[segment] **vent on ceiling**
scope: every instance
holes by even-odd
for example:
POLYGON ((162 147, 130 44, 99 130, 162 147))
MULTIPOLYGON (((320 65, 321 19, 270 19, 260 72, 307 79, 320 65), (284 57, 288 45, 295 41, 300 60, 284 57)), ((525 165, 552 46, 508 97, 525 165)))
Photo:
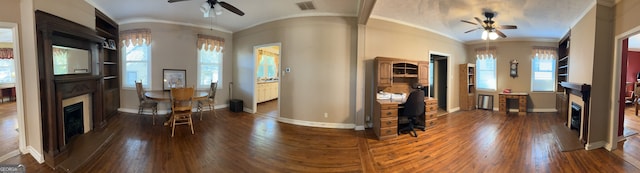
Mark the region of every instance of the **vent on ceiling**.
POLYGON ((306 1, 304 2, 300 2, 295 4, 303 11, 308 10, 314 10, 316 9, 313 3, 311 2, 313 1, 306 1))

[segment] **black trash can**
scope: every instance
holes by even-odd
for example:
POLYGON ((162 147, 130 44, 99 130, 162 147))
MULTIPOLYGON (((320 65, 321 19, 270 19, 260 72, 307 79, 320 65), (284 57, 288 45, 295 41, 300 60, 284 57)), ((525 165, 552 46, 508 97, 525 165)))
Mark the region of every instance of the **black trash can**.
POLYGON ((243 101, 238 99, 234 99, 230 100, 230 110, 233 112, 242 112, 243 110, 243 101))

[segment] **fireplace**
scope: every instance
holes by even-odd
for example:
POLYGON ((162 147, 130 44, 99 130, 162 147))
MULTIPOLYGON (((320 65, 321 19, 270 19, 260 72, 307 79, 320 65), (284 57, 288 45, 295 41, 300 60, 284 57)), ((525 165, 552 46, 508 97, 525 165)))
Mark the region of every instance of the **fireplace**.
POLYGON ((589 128, 590 106, 590 99, 591 85, 585 84, 580 84, 565 82, 560 83, 565 89, 565 94, 567 94, 569 99, 567 103, 568 107, 567 127, 571 129, 577 129, 579 133, 579 139, 585 144, 589 143, 588 139, 589 135, 589 128))
POLYGON ((65 144, 69 143, 71 138, 76 136, 82 134, 84 130, 83 115, 83 102, 80 102, 64 107, 64 131, 65 144))
POLYGON ((571 115, 570 127, 571 129, 575 129, 580 130, 581 119, 582 113, 582 106, 574 102, 572 102, 571 105, 571 110, 570 117, 571 115))

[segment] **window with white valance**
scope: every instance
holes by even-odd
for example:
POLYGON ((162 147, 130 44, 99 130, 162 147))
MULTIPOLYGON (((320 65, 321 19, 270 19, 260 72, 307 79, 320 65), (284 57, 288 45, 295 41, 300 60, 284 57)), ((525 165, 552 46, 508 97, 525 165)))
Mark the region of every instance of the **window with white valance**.
POLYGON ((198 54, 198 88, 204 89, 205 88, 209 88, 212 82, 216 82, 219 84, 217 86, 219 90, 223 87, 222 82, 222 64, 224 43, 224 39, 219 37, 197 34, 197 41, 196 45, 198 54))
POLYGON ((149 88, 151 83, 151 55, 150 51, 151 35, 150 29, 134 29, 130 30, 127 30, 120 32, 120 41, 122 44, 122 61, 124 64, 122 67, 122 75, 123 73, 122 83, 123 87, 134 88, 136 81, 140 81, 145 88, 149 88))
POLYGON ((477 89, 482 90, 490 90, 495 91, 497 83, 496 76, 496 59, 495 57, 496 53, 496 49, 492 47, 488 48, 484 48, 476 49, 476 75, 477 73, 476 81, 477 89))
POLYGON ((15 77, 15 62, 13 54, 13 49, 11 48, 0 48, 0 83, 15 83, 16 78, 15 77))
POLYGON ((556 48, 552 47, 534 47, 532 54, 532 68, 531 87, 531 91, 551 92, 555 91, 556 67, 556 63, 557 53, 556 48))

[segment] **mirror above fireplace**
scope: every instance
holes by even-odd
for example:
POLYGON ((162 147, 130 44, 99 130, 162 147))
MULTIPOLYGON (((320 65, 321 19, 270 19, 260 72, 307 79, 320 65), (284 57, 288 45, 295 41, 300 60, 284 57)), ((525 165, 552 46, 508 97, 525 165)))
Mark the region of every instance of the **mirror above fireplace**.
POLYGON ((52 46, 53 54, 53 67, 54 75, 79 74, 87 73, 91 73, 91 68, 90 64, 91 60, 91 55, 89 50, 80 49, 68 47, 54 45, 52 46))

